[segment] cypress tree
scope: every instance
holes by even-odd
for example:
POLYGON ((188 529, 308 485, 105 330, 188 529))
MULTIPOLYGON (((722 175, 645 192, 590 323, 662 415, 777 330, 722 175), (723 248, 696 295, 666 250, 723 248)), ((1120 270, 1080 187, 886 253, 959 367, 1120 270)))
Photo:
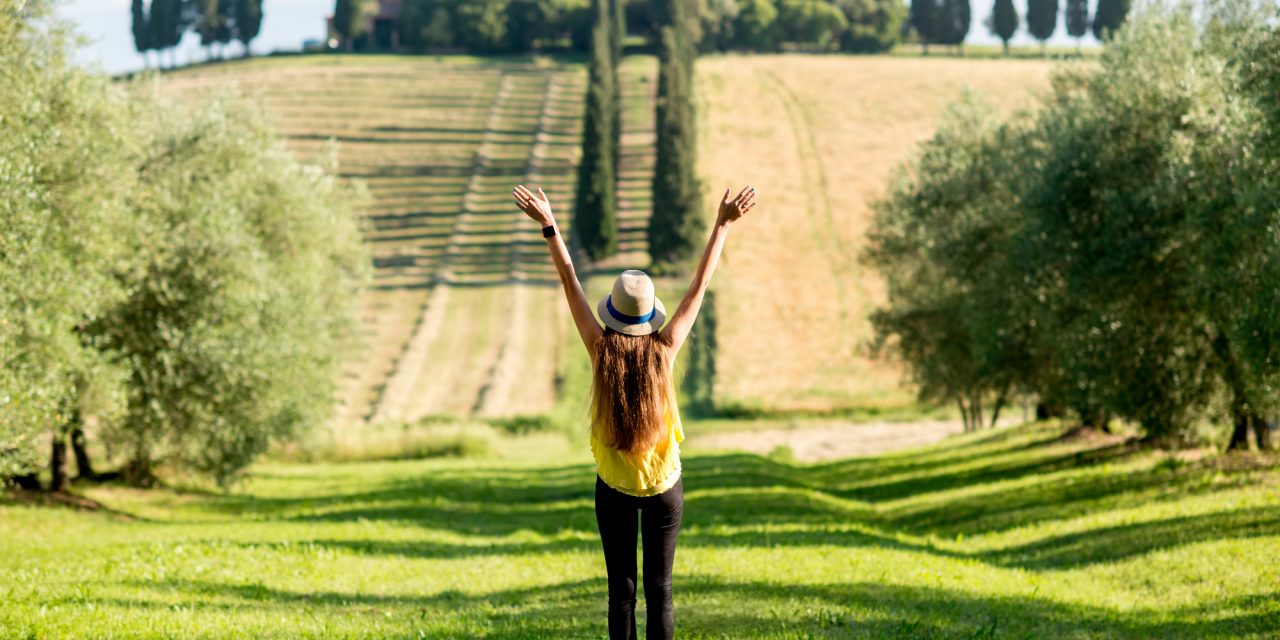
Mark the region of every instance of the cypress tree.
POLYGON ((935 40, 941 44, 954 45, 958 47, 963 45, 971 24, 971 10, 969 0, 942 0, 939 13, 935 22, 937 30, 935 40))
POLYGON ((334 31, 342 38, 345 50, 350 52, 353 48, 353 40, 360 35, 363 24, 362 19, 361 4, 360 0, 336 0, 333 18, 334 31))
POLYGON ((988 25, 990 32, 1002 40, 1004 55, 1009 55, 1009 41, 1016 32, 1019 24, 1019 16, 1012 0, 996 0, 993 9, 988 25))
POLYGON ((131 8, 132 26, 132 33, 136 50, 143 55, 145 60, 146 52, 152 49, 151 30, 144 0, 132 0, 131 8))
POLYGON ((150 43, 152 48, 160 52, 171 49, 180 43, 184 31, 182 18, 183 14, 183 0, 152 0, 148 22, 150 43))
POLYGON ((251 56, 250 43, 260 34, 263 15, 261 5, 263 0, 238 0, 235 13, 235 29, 237 39, 245 46, 245 57, 251 56))
POLYGON ((593 0, 594 20, 581 162, 579 168, 572 230, 579 245, 594 259, 601 259, 617 252, 617 230, 615 168, 616 114, 613 55, 608 0, 593 0))
POLYGON ((1089 32, 1088 0, 1066 0, 1065 5, 1065 26, 1068 34, 1077 39, 1077 42, 1089 32))
POLYGON ((622 112, 624 104, 621 77, 619 71, 622 61, 627 31, 625 9, 625 0, 609 0, 610 14, 610 37, 612 57, 612 71, 614 92, 613 109, 613 145, 615 170, 620 167, 621 161, 622 135, 623 131, 622 112))
POLYGON ((1097 6, 1092 25, 1092 31, 1099 40, 1107 40, 1123 23, 1131 6, 1129 0, 1098 0, 1097 6))
POLYGON ((928 45, 936 41, 938 33, 938 15, 940 8, 937 0, 911 0, 909 20, 911 26, 916 32, 921 42, 924 54, 928 55, 928 45))
POLYGON ((626 13, 626 0, 609 0, 610 14, 610 36, 614 67, 621 65, 627 32, 626 13))
POLYGON ((1053 34, 1057 27, 1058 0, 1028 0, 1027 19, 1028 32, 1042 43, 1042 51, 1046 46, 1046 42, 1053 34))
POLYGON ((696 133, 692 93, 693 64, 696 51, 690 30, 689 11, 684 0, 665 0, 659 4, 662 20, 659 32, 659 75, 656 114, 656 155, 653 182, 653 210, 648 229, 649 254, 655 265, 675 265, 693 256, 705 231, 705 221, 700 214, 700 187, 696 175, 696 133))

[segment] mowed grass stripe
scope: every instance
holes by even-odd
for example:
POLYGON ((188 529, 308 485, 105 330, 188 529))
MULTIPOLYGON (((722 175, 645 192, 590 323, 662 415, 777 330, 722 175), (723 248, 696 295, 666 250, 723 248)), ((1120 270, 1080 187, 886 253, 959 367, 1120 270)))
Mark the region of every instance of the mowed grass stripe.
MULTIPOLYGON (((427 414, 422 395, 418 392, 425 368, 432 358, 431 345, 445 328, 445 320, 452 297, 453 268, 463 228, 470 213, 475 193, 474 186, 480 175, 479 169, 485 165, 487 148, 482 144, 475 152, 472 162, 472 170, 463 199, 461 211, 452 218, 445 245, 430 281, 431 291, 421 317, 376 400, 372 412, 371 422, 410 421, 427 414)), ((484 121, 486 132, 497 125, 500 106, 510 90, 511 78, 504 74, 484 121)))

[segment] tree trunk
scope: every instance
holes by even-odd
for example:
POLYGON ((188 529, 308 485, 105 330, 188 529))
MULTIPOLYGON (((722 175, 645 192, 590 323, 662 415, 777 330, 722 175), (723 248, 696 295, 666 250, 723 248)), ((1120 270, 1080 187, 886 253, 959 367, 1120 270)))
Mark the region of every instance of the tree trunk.
POLYGON ((990 426, 992 429, 996 426, 1000 413, 1006 403, 1010 385, 1006 385, 1006 386, 997 397, 996 404, 994 408, 990 426))
POLYGON ((1268 451, 1272 449, 1270 425, 1266 419, 1261 416, 1256 415, 1252 415, 1251 418, 1253 425, 1256 446, 1259 451, 1268 451))
POLYGON ((977 391, 974 395, 970 404, 971 410, 972 430, 977 431, 984 423, 983 417, 981 393, 977 391))
POLYGON ((1042 421, 1054 418, 1061 417, 1061 413, 1058 408, 1043 400, 1039 400, 1036 405, 1035 410, 1035 416, 1037 421, 1042 421))
POLYGON ((42 489, 38 476, 34 473, 30 473, 11 477, 11 482, 21 489, 31 491, 38 491, 42 489))
POLYGON ((70 435, 70 439, 77 467, 77 477, 83 479, 94 479, 98 476, 93 469, 87 449, 87 439, 82 428, 78 426, 71 430, 70 435))
POLYGON ((1010 52, 1009 47, 1009 43, 1006 39, 1002 42, 1003 48, 1003 55, 1008 58, 1010 52))
POLYGON ((928 57, 929 53, 928 42, 922 40, 922 45, 923 55, 928 57))
POLYGON ((51 474, 50 491, 57 492, 65 490, 68 483, 67 452, 66 433, 56 432, 52 440, 50 463, 51 474))
POLYGON ((152 464, 148 452, 144 449, 137 450, 134 456, 121 470, 121 476, 124 481, 135 486, 149 487, 155 484, 155 477, 152 468, 152 464))
POLYGON ((1227 450, 1247 450, 1249 445, 1248 441, 1249 421, 1249 417, 1247 413, 1237 410, 1233 410, 1234 425, 1232 434, 1227 450))
POLYGON ((963 432, 970 432, 970 426, 969 415, 962 398, 957 397, 957 404, 960 410, 962 416, 963 432))

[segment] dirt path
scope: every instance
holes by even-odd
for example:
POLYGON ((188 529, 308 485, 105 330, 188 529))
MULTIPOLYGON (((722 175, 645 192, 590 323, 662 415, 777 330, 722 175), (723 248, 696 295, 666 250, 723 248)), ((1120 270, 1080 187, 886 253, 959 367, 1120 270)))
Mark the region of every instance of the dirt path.
POLYGON ((739 450, 764 455, 781 446, 790 447, 797 461, 812 462, 883 453, 930 444, 963 431, 959 420, 924 420, 913 422, 884 422, 856 423, 833 421, 819 421, 800 423, 793 428, 738 431, 696 435, 690 435, 685 444, 687 448, 698 450, 739 450))

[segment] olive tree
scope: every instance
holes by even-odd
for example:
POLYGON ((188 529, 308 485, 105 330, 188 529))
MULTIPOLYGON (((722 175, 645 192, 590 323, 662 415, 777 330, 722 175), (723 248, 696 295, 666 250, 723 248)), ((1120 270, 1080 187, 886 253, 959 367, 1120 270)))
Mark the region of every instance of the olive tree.
POLYGON ((106 435, 128 451, 128 476, 145 483, 157 462, 169 462, 227 483, 274 439, 287 438, 329 416, 341 344, 350 326, 356 289, 364 276, 366 261, 346 190, 319 166, 300 165, 278 140, 260 110, 228 98, 195 107, 154 97, 134 103, 146 154, 139 159, 140 179, 147 187, 132 195, 130 205, 143 229, 134 248, 140 259, 116 275, 129 296, 94 320, 88 331, 95 346, 120 357, 129 369, 127 415, 106 435))
POLYGON ((80 337, 82 324, 122 297, 122 290, 110 276, 110 269, 128 257, 119 239, 133 234, 124 196, 134 184, 126 160, 134 144, 122 111, 125 97, 104 78, 81 71, 70 62, 69 37, 64 26, 52 17, 48 1, 0 0, 0 383, 0 476, 27 476, 37 464, 36 438, 64 427, 77 406, 77 389, 96 366, 95 354, 84 349, 80 337))

